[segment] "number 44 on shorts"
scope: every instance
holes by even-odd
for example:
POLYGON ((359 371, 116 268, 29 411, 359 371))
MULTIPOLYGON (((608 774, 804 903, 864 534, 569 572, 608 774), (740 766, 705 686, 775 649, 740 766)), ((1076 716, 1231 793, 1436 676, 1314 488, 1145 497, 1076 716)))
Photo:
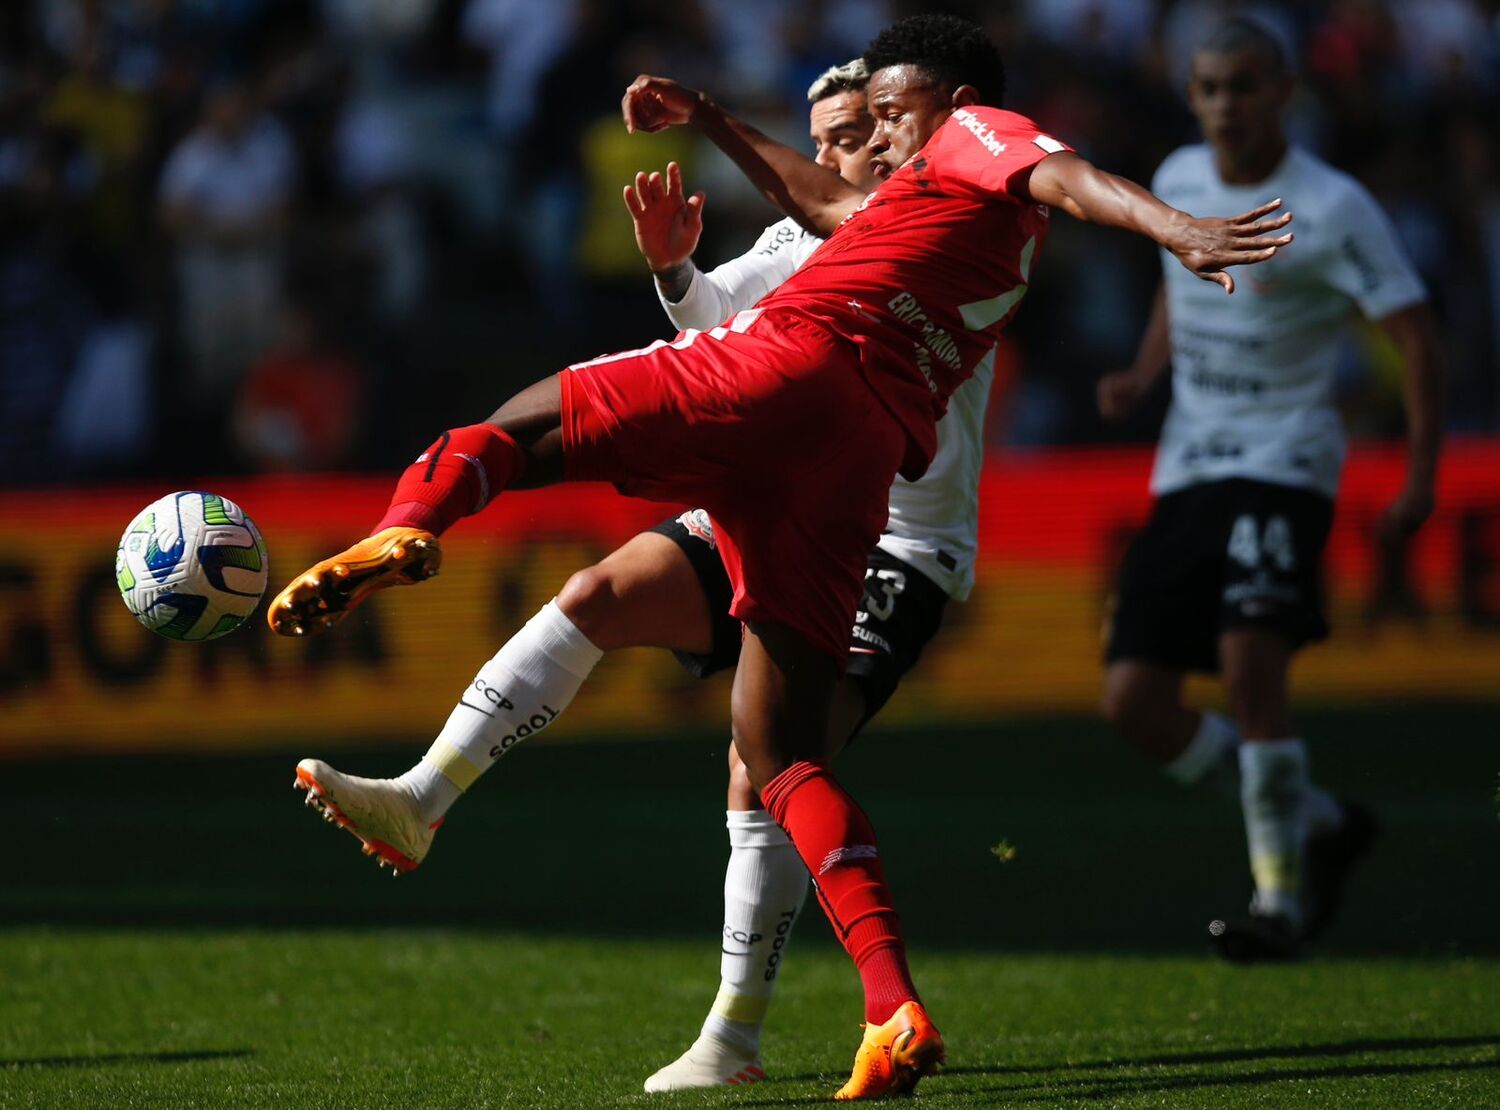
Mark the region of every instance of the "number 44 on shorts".
POLYGON ((1262 528, 1253 514, 1246 513, 1239 516, 1234 522, 1229 538, 1228 555, 1246 568, 1257 568, 1265 558, 1280 571, 1289 572, 1295 568, 1296 562, 1292 531, 1286 518, 1280 514, 1269 516, 1262 528))

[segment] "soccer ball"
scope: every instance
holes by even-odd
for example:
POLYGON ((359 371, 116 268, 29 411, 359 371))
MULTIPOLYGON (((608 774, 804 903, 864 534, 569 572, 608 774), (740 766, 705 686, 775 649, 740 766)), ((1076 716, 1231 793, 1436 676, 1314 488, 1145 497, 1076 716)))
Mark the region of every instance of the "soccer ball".
POLYGON ((116 580, 125 603, 133 615, 150 630, 171 639, 195 641, 215 639, 239 627, 254 610, 267 586, 269 566, 265 545, 256 526, 237 504, 221 496, 197 490, 165 495, 142 510, 125 530, 116 555, 116 580))

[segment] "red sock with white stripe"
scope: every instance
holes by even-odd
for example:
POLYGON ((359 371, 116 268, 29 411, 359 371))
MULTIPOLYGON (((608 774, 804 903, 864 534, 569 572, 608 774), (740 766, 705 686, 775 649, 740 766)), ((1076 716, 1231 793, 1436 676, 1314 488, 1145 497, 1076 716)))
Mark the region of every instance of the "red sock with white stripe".
POLYGON ((865 1021, 882 1025, 905 1001, 919 999, 907 967, 904 941, 881 866, 873 825, 825 767, 819 764, 806 761, 796 763, 770 781, 760 792, 762 803, 790 837, 813 878, 821 904, 859 972, 865 992, 865 1021))
POLYGON ((492 424, 479 424, 445 431, 400 477, 386 513, 371 534, 399 525, 441 534, 461 518, 476 513, 514 481, 524 467, 525 453, 510 435, 492 424))

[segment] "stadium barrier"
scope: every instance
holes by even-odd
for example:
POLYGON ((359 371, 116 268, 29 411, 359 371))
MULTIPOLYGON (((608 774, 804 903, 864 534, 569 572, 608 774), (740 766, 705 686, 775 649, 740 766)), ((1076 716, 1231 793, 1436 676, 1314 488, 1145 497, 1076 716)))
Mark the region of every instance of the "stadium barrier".
MULTIPOLYGON (((221 749, 381 740, 427 741, 479 664, 576 570, 669 513, 594 485, 508 495, 446 537, 443 575, 419 588, 385 593, 329 637, 293 642, 270 635, 262 620, 213 644, 164 641, 136 625, 116 595, 112 558, 121 530, 163 487, 0 491, 0 751, 221 749)), ((1098 695, 1100 631, 1118 558, 1148 509, 1149 452, 1137 448, 993 454, 982 487, 981 554, 973 599, 949 608, 946 627, 885 715, 892 722, 943 724, 1021 712, 1092 711, 1098 695)), ((1377 520, 1405 474, 1400 450, 1358 449, 1347 470, 1326 565, 1335 635, 1300 658, 1295 683, 1304 700, 1500 697, 1500 441, 1456 443, 1444 459, 1437 515, 1404 555, 1382 555, 1377 520)), ((204 486, 239 501, 260 525, 270 550, 272 593, 309 563, 363 534, 384 508, 388 478, 294 477, 213 480, 204 486)), ((571 735, 727 725, 724 681, 692 682, 665 653, 633 650, 606 660, 565 719, 571 735)))

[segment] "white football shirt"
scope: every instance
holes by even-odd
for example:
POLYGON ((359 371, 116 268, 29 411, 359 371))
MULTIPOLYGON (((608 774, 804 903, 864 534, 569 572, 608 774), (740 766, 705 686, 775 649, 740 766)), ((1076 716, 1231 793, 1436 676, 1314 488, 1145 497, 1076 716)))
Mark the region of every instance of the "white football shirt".
MULTIPOLYGON (((937 424, 938 449, 926 473, 913 483, 898 476, 890 492, 888 525, 877 546, 918 569, 955 600, 965 600, 972 590, 978 543, 978 486, 983 463, 984 422, 994 370, 993 350, 977 366, 974 375, 952 394, 947 413, 937 424)), ((669 318, 678 329, 707 331, 758 302, 793 274, 824 241, 789 218, 767 227, 749 252, 704 274, 694 266, 688 290, 681 301, 673 304, 657 291, 669 318)))
POLYGON ((1159 167, 1151 189, 1167 203, 1195 215, 1234 215, 1280 196, 1293 215, 1294 242, 1267 262, 1235 269, 1236 292, 1229 297, 1215 284, 1198 279, 1166 252, 1162 252, 1173 364, 1172 399, 1157 452, 1151 488, 1158 495, 1201 482, 1244 477, 1336 495, 1345 454, 1345 437, 1332 397, 1337 350, 1343 326, 1356 308, 1374 322, 1426 299, 1426 292, 1383 210, 1358 182, 1304 151, 1292 147, 1268 179, 1253 185, 1229 185, 1221 181, 1208 146, 1180 147, 1159 167))

